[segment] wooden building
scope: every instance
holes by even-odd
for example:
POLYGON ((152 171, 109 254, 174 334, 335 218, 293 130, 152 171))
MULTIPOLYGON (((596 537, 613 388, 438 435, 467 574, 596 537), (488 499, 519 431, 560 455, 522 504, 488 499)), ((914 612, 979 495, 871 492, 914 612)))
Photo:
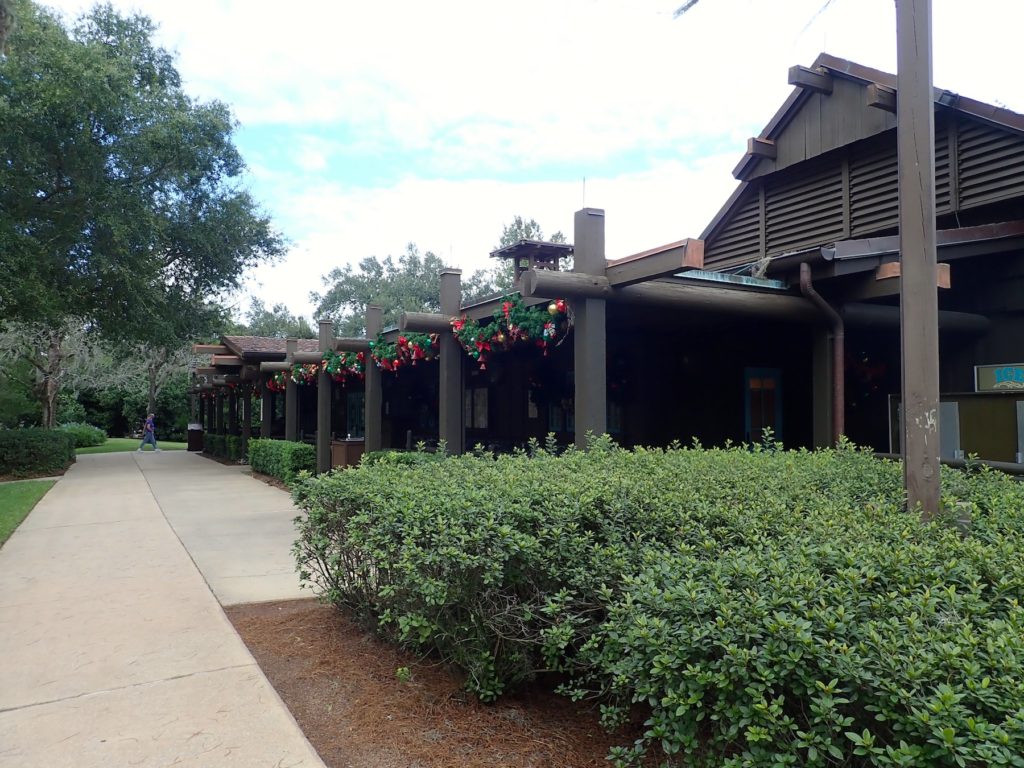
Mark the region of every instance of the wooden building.
MULTIPOLYGON (((550 301, 566 299, 573 326, 569 338, 540 352, 533 344, 515 346, 481 365, 461 349, 452 335, 452 322, 464 317, 483 322, 502 306, 502 297, 463 307, 457 270, 442 274, 441 314, 410 313, 383 337, 391 341, 408 332, 434 333, 439 339, 437 356, 393 375, 368 364, 363 394, 321 397, 319 421, 294 420, 298 433, 323 424, 336 435, 349 432, 353 402, 364 403, 367 448, 407 446, 410 442, 443 440, 454 453, 478 443, 503 451, 554 432, 560 441, 584 443, 586 432, 609 432, 623 444, 661 445, 695 438, 708 445, 759 440, 766 429, 790 446, 829 446, 842 434, 879 451, 898 450, 900 369, 895 76, 822 54, 811 66, 790 69, 793 92, 758 137, 752 138, 734 173, 740 184, 701 235, 618 260, 605 258, 603 210, 585 209, 576 213, 573 246, 525 241, 493 255, 513 260, 523 301, 544 309, 550 301), (574 271, 559 271, 558 264, 572 249, 574 271)), ((940 431, 944 459, 972 453, 1001 463, 1024 463, 1024 116, 936 89, 935 102, 941 400, 940 431)), ((322 324, 319 345, 259 351, 260 343, 224 338, 225 353, 253 371, 315 357, 327 348, 366 349, 379 328, 379 311, 366 340, 335 340, 322 324)), ((217 377, 230 370, 214 356, 217 377)))

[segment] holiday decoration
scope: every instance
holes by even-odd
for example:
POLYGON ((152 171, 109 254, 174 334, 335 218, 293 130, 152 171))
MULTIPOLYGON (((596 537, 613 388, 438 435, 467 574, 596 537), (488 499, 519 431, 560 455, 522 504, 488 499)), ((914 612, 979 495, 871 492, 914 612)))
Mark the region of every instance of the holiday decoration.
POLYGON ((567 304, 564 299, 557 299, 546 306, 526 307, 519 294, 505 297, 500 308, 493 313, 493 322, 483 325, 465 315, 450 322, 455 338, 471 357, 479 363, 481 369, 486 369, 486 362, 493 353, 508 349, 517 344, 530 343, 543 350, 545 355, 550 347, 559 345, 567 336, 571 327, 567 304))
POLYGON ((364 352, 337 352, 330 350, 324 354, 322 364, 325 371, 335 383, 343 384, 351 380, 363 380, 365 376, 365 362, 366 356, 364 352))
POLYGON ((415 365, 421 360, 431 359, 436 356, 439 344, 437 334, 407 333, 399 336, 395 342, 386 342, 382 333, 375 342, 370 342, 371 355, 377 366, 384 370, 393 372, 407 365, 415 365))
POLYGON ((272 392, 283 392, 286 390, 288 381, 290 378, 290 372, 286 371, 280 371, 273 374, 267 381, 267 389, 272 392))
POLYGON ((308 364, 296 364, 292 366, 291 373, 291 377, 295 384, 300 386, 309 385, 315 385, 317 381, 317 376, 320 370, 320 364, 316 363, 308 364))

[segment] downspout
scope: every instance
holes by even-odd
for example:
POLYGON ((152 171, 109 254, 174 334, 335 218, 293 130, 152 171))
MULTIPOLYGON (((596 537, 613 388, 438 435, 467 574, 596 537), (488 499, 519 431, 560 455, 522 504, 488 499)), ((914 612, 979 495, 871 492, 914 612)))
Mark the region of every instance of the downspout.
POLYGON ((800 265, 800 289, 802 294, 814 303, 821 312, 828 318, 831 325, 833 346, 832 385, 832 405, 833 443, 837 445, 845 430, 845 326, 841 315, 813 288, 810 266, 803 261, 800 265))

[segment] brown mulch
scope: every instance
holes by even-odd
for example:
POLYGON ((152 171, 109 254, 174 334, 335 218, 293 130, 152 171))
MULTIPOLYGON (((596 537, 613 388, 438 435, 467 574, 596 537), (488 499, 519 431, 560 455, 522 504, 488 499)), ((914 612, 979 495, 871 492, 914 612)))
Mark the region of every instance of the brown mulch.
POLYGON ((278 478, 253 471, 251 475, 253 478, 261 481, 271 486, 278 488, 287 492, 290 492, 290 488, 281 480, 278 478))
POLYGON ((549 692, 531 691, 504 697, 494 705, 481 704, 463 690, 461 681, 448 667, 413 657, 369 634, 328 606, 309 599, 226 607, 226 613, 328 768, 427 768, 455 766, 466 768, 519 768, 553 766, 562 768, 607 767, 606 756, 611 745, 632 743, 636 732, 609 734, 600 727, 596 711, 549 692), (403 666, 411 671, 404 683, 395 672, 403 666))

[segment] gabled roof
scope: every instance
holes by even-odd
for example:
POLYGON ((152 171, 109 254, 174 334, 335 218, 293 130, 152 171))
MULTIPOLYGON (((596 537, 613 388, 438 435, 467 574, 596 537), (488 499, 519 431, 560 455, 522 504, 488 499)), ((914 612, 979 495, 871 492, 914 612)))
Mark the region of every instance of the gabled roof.
MULTIPOLYGON (((810 68, 794 67, 790 72, 790 82, 798 83, 791 94, 757 137, 750 140, 747 152, 733 171, 735 178, 746 180, 753 176, 761 163, 772 160, 775 146, 806 105, 819 101, 824 107, 832 98, 831 89, 857 85, 857 100, 862 114, 855 119, 849 115, 848 104, 843 105, 847 128, 851 133, 836 136, 836 142, 830 147, 826 137, 816 150, 812 144, 805 159, 858 139, 863 139, 895 126, 895 115, 890 112, 894 108, 897 83, 896 75, 821 52, 810 68), (824 94, 816 89, 824 84, 830 91, 824 94)), ((934 88, 934 102, 942 106, 1012 131, 1024 133, 1024 116, 1008 109, 961 96, 950 91, 934 88)))
MULTIPOLYGON (((286 352, 286 339, 273 337, 249 336, 222 336, 221 340, 233 354, 245 360, 272 360, 276 358, 284 359, 286 352)), ((298 352, 316 352, 320 348, 317 339, 298 339, 298 352)))

